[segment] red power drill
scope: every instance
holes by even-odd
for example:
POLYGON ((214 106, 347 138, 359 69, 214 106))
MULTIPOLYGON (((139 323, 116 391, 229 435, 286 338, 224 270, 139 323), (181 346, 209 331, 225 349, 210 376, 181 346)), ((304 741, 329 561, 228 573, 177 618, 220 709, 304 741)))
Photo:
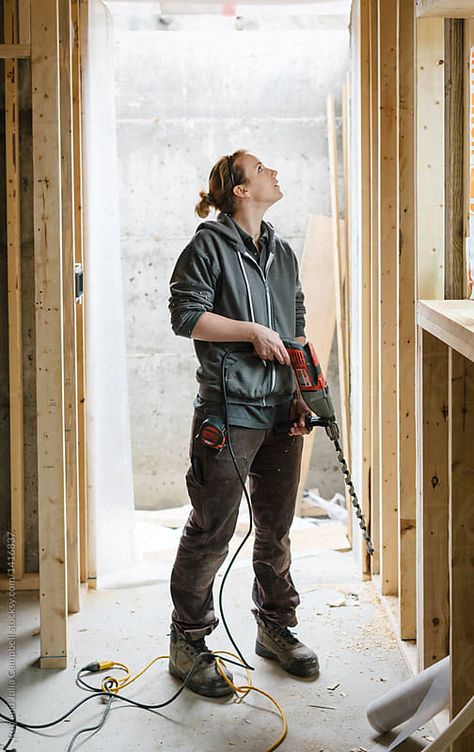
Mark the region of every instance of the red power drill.
MULTIPOLYGON (((320 426, 324 427, 328 436, 334 443, 337 454, 356 515, 366 543, 367 551, 371 555, 375 552, 357 497, 350 473, 345 460, 339 440, 340 435, 330 394, 328 385, 324 377, 314 346, 308 342, 304 346, 295 341, 283 340, 289 356, 302 397, 308 407, 315 415, 305 417, 306 427, 311 431, 313 427, 320 426)), ((277 426, 277 431, 281 431, 283 427, 277 426)), ((289 428, 288 422, 285 429, 289 428)))

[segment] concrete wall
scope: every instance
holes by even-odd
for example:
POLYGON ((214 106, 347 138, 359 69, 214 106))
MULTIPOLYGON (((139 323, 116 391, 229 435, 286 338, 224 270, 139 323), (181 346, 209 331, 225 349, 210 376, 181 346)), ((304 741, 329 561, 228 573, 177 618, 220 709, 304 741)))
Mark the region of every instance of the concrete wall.
MULTIPOLYGON (((175 337, 170 330, 167 306, 169 277, 176 260, 199 223, 193 212, 200 188, 206 188, 209 171, 218 157, 241 146, 258 155, 265 163, 278 169, 284 198, 266 214, 300 257, 309 212, 330 213, 325 102, 328 93, 339 95, 348 65, 348 32, 343 28, 301 30, 236 32, 223 28, 219 18, 220 30, 178 31, 118 31, 116 46, 117 121, 120 188, 121 236, 127 327, 128 366, 136 506, 143 509, 179 505, 187 501, 184 483, 193 399, 196 391, 194 350, 190 341, 175 337)), ((318 464, 326 466, 335 486, 339 483, 330 457, 323 464, 320 451, 318 464)), ((312 474, 312 481, 332 495, 331 483, 312 474)))

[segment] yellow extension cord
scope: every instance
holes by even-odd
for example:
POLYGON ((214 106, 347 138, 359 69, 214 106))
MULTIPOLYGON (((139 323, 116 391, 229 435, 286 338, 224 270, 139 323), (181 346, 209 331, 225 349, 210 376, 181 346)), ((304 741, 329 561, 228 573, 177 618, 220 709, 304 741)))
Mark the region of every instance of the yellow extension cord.
MULTIPOLYGON (((284 740, 287 733, 287 723, 285 714, 282 707, 274 697, 269 693, 259 688, 255 687, 252 683, 250 671, 246 670, 248 683, 245 685, 237 685, 230 681, 223 669, 223 662, 220 657, 222 655, 227 655, 239 661, 239 656, 227 651, 217 651, 213 653, 216 657, 216 665, 219 672, 228 685, 232 688, 237 695, 241 695, 238 701, 242 701, 250 691, 254 691, 268 698, 275 706, 278 710, 282 720, 283 727, 280 737, 264 752, 272 752, 277 749, 284 740)), ((116 661, 105 661, 99 662, 99 670, 105 670, 115 667, 119 667, 125 671, 125 676, 119 679, 113 676, 106 676, 101 683, 101 690, 105 692, 109 692, 117 694, 123 689, 131 684, 142 675, 157 661, 163 659, 168 659, 169 655, 161 655, 156 657, 151 661, 140 671, 136 674, 132 676, 130 669, 123 663, 116 661), (112 682, 112 688, 109 686, 112 682)))

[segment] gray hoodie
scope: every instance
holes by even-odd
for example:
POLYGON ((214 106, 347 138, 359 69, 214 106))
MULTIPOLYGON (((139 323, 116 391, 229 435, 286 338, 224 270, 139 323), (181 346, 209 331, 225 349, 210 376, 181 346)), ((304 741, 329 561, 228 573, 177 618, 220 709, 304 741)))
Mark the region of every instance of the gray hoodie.
MULTIPOLYGON (((304 297, 299 280, 297 258, 288 243, 277 235, 269 222, 264 223, 269 234, 267 259, 265 269, 261 269, 257 261, 248 251, 232 221, 226 214, 220 213, 216 220, 205 221, 198 226, 194 236, 179 257, 171 277, 169 307, 173 331, 178 335, 189 337, 201 314, 208 311, 236 320, 257 322, 277 331, 282 338, 291 339, 304 335, 305 319, 304 297)), ((194 340, 195 349, 200 364, 196 374, 201 398, 217 402, 223 400, 221 368, 223 358, 228 351, 226 389, 229 403, 268 406, 283 403, 294 391, 292 368, 270 361, 266 364, 254 355, 251 343, 226 342, 207 342, 194 340)))

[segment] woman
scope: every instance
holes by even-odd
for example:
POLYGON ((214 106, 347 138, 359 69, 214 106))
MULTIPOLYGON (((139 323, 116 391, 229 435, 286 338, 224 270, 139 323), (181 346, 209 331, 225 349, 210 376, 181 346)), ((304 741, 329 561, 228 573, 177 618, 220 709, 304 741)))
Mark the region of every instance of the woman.
POLYGON ((196 398, 190 450, 191 465, 185 479, 193 508, 182 535, 171 578, 173 606, 169 671, 182 680, 197 661, 188 686, 199 694, 218 697, 232 691, 220 675, 203 639, 217 626, 212 593, 215 574, 226 557, 237 519, 243 489, 226 444, 219 452, 203 443, 201 430, 206 419, 224 430, 226 414, 233 448, 243 478, 249 477, 255 532, 253 563, 255 577, 252 594, 257 624, 256 654, 275 660, 288 672, 300 676, 313 676, 319 671, 317 656, 287 629, 297 623, 295 612, 300 600, 290 574, 290 546, 288 533, 294 514, 307 406, 296 394, 289 357, 281 339, 305 341, 304 298, 299 281, 297 260, 288 243, 277 236, 271 224, 262 220, 266 210, 282 198, 276 170, 265 167, 257 157, 241 149, 218 160, 210 172, 208 193, 201 191, 196 213, 204 219, 212 206, 219 211, 217 219, 201 223, 179 258, 171 277, 169 305, 173 332, 193 339, 199 363, 197 374, 200 389, 196 398), (272 432, 277 422, 292 420, 288 435, 272 432))

